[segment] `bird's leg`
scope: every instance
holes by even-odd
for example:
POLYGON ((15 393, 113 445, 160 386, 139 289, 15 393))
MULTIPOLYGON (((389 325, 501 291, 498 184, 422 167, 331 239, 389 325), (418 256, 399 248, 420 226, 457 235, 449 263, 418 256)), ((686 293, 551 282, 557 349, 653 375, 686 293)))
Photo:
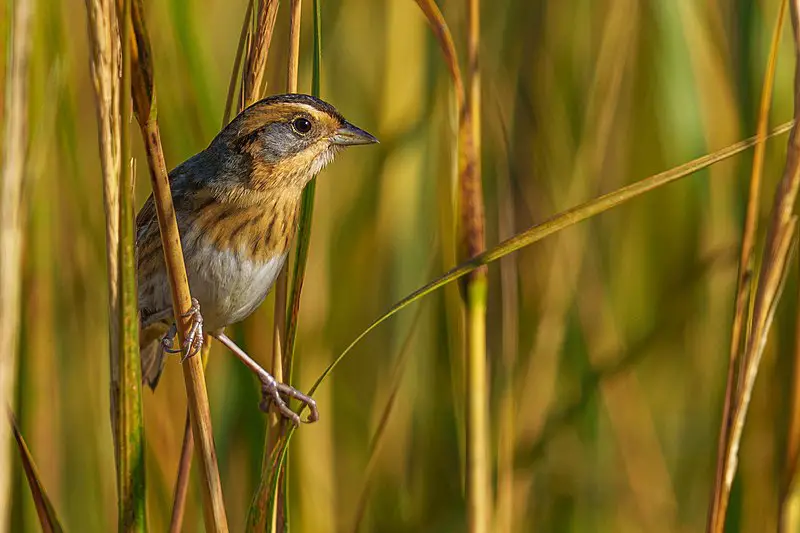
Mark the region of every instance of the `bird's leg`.
POLYGON ((186 359, 195 355, 201 351, 203 344, 203 318, 200 312, 200 306, 197 299, 192 298, 192 304, 189 310, 181 316, 185 318, 191 317, 191 324, 181 349, 172 349, 173 340, 177 332, 176 324, 173 322, 169 329, 162 339, 161 342, 164 351, 168 353, 184 353, 180 363, 183 363, 186 359))
POLYGON ((294 398, 307 405, 310 411, 309 415, 304 422, 309 423, 317 421, 319 416, 315 400, 290 386, 276 381, 273 376, 266 371, 228 337, 222 332, 211 334, 235 354, 247 367, 257 375, 262 384, 262 401, 260 406, 263 411, 268 411, 270 403, 274 403, 282 415, 292 420, 295 425, 299 425, 301 419, 298 414, 291 410, 280 394, 294 398))

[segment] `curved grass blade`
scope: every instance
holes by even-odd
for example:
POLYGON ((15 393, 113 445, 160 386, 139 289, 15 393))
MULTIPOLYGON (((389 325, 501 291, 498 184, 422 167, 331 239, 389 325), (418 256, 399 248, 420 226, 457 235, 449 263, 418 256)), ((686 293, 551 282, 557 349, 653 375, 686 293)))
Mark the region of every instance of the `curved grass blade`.
MULTIPOLYGON (((309 391, 311 396, 332 371, 353 348, 374 329, 396 313, 425 296, 481 267, 541 240, 557 232, 614 208, 646 193, 679 180, 741 153, 754 146, 759 142, 759 136, 754 136, 666 171, 654 175, 591 200, 555 215, 543 222, 503 242, 478 256, 455 267, 440 277, 413 292, 395 304, 387 311, 373 322, 347 346, 343 352, 328 366, 309 391)), ((276 460, 281 461, 285 459, 289 441, 295 430, 291 426, 276 455, 276 460)), ((794 126, 794 120, 774 128, 766 137, 768 139, 787 132, 794 126)), ((277 483, 274 473, 272 483, 277 483)))
POLYGON ((17 422, 12 412, 8 411, 9 422, 19 451, 22 464, 32 495, 43 533, 59 533, 63 531, 60 521, 40 479, 39 474, 30 452, 18 426, 17 422))

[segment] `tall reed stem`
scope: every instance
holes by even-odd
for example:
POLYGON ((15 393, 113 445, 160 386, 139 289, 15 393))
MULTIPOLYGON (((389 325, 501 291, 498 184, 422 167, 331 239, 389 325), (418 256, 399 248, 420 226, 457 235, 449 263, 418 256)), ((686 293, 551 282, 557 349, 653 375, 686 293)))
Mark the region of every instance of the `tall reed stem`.
MULTIPOLYGON (((182 346, 191 324, 191 318, 187 313, 192 306, 181 244, 161 142, 157 116, 156 96, 150 47, 141 0, 135 0, 131 22, 134 32, 133 39, 129 40, 136 54, 133 58, 131 85, 134 111, 142 133, 150 172, 154 200, 171 291, 174 316, 178 329, 179 341, 182 346)), ((206 532, 227 532, 228 528, 211 425, 211 421, 202 357, 188 357, 182 365, 195 442, 198 446, 206 532)))
MULTIPOLYGON (((490 483, 491 476, 490 441, 488 418, 488 381, 485 326, 487 290, 486 267, 473 271, 466 279, 465 299, 466 313, 467 388, 466 441, 467 466, 466 464, 468 526, 470 531, 476 533, 488 531, 491 518, 492 501, 490 483)), ((459 187, 460 231, 460 257, 467 259, 477 256, 485 250, 483 196, 481 179, 480 134, 481 79, 479 54, 480 42, 480 9, 479 0, 467 0, 468 38, 468 51, 467 58, 469 85, 464 108, 458 112, 463 121, 460 125, 459 187)))
MULTIPOLYGON (((135 166, 130 155, 130 90, 131 68, 130 24, 122 22, 122 90, 119 113, 122 118, 121 139, 121 163, 123 172, 119 184, 119 278, 120 282, 119 301, 119 320, 120 343, 118 351, 119 387, 119 397, 117 403, 116 438, 119 448, 117 475, 119 531, 146 531, 145 503, 144 438, 141 401, 141 365, 139 355, 138 304, 135 257, 133 191, 135 166)), ((120 18, 123 22, 131 19, 131 0, 124 0, 120 18)))

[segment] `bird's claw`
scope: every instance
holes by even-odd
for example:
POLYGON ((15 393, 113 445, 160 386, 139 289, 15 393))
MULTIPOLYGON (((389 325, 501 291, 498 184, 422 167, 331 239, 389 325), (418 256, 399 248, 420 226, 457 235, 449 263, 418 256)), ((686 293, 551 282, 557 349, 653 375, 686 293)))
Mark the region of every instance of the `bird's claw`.
POLYGON ((204 344, 203 325, 203 318, 200 312, 200 306, 197 298, 192 298, 192 304, 189 310, 180 316, 184 318, 191 318, 190 327, 182 346, 180 349, 172 349, 173 340, 177 332, 177 328, 174 322, 161 340, 162 346, 165 352, 173 354, 182 353, 181 363, 200 352, 204 344))
POLYGON ((269 412, 270 404, 274 403, 281 415, 291 420, 294 425, 298 427, 301 422, 312 423, 319 419, 319 414, 315 400, 309 396, 286 384, 277 382, 271 375, 266 373, 260 378, 262 382, 262 399, 260 405, 261 410, 265 412, 269 412), (281 394, 294 398, 307 405, 310 411, 308 417, 304 420, 301 419, 298 413, 290 409, 287 403, 281 396, 281 394))

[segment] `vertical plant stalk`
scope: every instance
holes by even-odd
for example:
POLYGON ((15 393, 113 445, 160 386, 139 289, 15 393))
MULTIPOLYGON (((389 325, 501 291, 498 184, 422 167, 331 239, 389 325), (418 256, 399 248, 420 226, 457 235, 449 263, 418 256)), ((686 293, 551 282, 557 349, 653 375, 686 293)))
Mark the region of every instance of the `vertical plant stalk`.
MULTIPOLYGON (((316 176, 308 184, 302 193, 295 259, 292 280, 291 290, 289 294, 288 313, 288 321, 286 327, 286 347, 284 355, 284 366, 287 372, 287 378, 291 379, 291 364, 287 364, 293 357, 299 314, 300 299, 303 286, 311 234, 311 230, 316 184, 316 176)), ((313 25, 314 29, 312 75, 312 96, 320 97, 321 91, 321 16, 319 0, 313 0, 313 8, 314 16, 313 25)))
MULTIPOLYGON (((185 420, 181 452, 173 497, 173 505, 169 529, 170 533, 180 533, 182 529, 186 500, 188 492, 188 484, 190 473, 194 446, 194 442, 191 424, 191 415, 187 408, 185 420)), ((211 337, 205 334, 202 355, 203 366, 205 370, 207 364, 211 346, 211 337)))
MULTIPOLYGON (((468 57, 469 93, 465 94, 455 49, 448 27, 436 4, 430 0, 416 0, 426 17, 438 41, 453 79, 458 117, 458 216, 459 260, 468 260, 480 255, 485 249, 483 200, 480 163, 480 70, 479 65, 480 21, 478 0, 468 0, 468 57)), ((491 513, 488 408, 488 384, 486 354, 485 324, 487 291, 486 268, 482 266, 467 275, 462 287, 466 314, 466 410, 466 485, 469 531, 474 532, 488 531, 491 513)))
POLYGON ((103 197, 106 222, 106 256, 108 283, 108 296, 111 422, 117 465, 119 458, 119 444, 116 439, 117 407, 120 392, 119 347, 119 271, 118 264, 119 242, 119 187, 121 166, 120 159, 120 106, 119 67, 120 45, 116 13, 112 0, 86 0, 88 30, 91 51, 90 66, 95 93, 98 128, 98 140, 103 181, 103 197))
POLYGON ((249 33, 248 31, 253 9, 253 0, 249 0, 248 4, 241 28, 239 40, 229 83, 225 109, 222 124, 222 129, 230 122, 233 109, 233 104, 237 79, 238 79, 246 44, 249 33))
POLYGON ((793 211, 800 184, 800 134, 798 130, 797 120, 800 115, 800 26, 798 20, 799 0, 791 0, 791 13, 795 50, 795 84, 794 88, 795 124, 791 129, 784 172, 775 194, 760 273, 754 297, 750 334, 746 339, 738 379, 733 380, 739 384, 731 402, 730 431, 724 447, 724 456, 722 460, 724 478, 721 487, 715 492, 710 512, 709 531, 721 533, 723 529, 730 492, 737 468, 739 446, 756 376, 774 314, 782 292, 787 273, 787 268, 796 246, 797 217, 793 211))
POLYGON ((252 38, 249 54, 244 66, 240 101, 246 107, 257 101, 262 93, 264 76, 266 69, 268 56, 279 5, 279 0, 263 0, 259 5, 256 31, 252 38))
MULTIPOLYGON (((131 65, 130 24, 122 23, 122 90, 119 113, 126 127, 121 128, 121 160, 124 171, 119 182, 119 312, 117 318, 119 322, 119 396, 117 400, 116 441, 119 447, 117 472, 118 530, 127 532, 146 531, 145 504, 145 482, 144 443, 141 398, 141 366, 139 353, 138 320, 138 300, 136 280, 134 229, 133 188, 135 166, 130 155, 130 109, 130 93, 131 65)), ((131 16, 131 0, 124 0, 120 19, 127 22, 131 16)))
MULTIPOLYGON (((291 381, 291 377, 284 374, 284 369, 291 369, 292 363, 288 353, 284 361, 284 344, 286 329, 286 314, 288 282, 288 262, 282 268, 276 281, 274 292, 273 348, 271 369, 276 380, 280 382, 291 381)), ((286 93, 298 93, 298 81, 302 0, 292 0, 290 14, 286 93)), ((286 432, 288 420, 273 413, 269 418, 262 462, 262 478, 264 474, 263 470, 271 468, 273 464, 272 458, 276 447, 280 439, 286 432)), ((272 518, 274 531, 288 531, 287 464, 282 467, 279 480, 278 501, 275 514, 272 518)))
MULTIPOLYGON (((474 533, 489 531, 492 500, 491 492, 490 433, 488 422, 488 406, 489 400, 485 326, 487 290, 486 266, 474 271, 465 278, 467 376, 466 401, 466 491, 468 511, 468 529, 474 533)), ((468 42, 468 55, 467 59, 469 82, 466 104, 459 112, 462 122, 459 126, 460 137, 459 175, 460 257, 470 259, 485 251, 485 227, 481 172, 480 145, 481 128, 480 124, 481 82, 479 54, 480 40, 480 0, 467 0, 468 42)))
POLYGON ((745 335, 745 328, 748 323, 749 306, 753 277, 753 252, 755 245, 766 142, 766 138, 769 119, 780 38, 785 18, 788 0, 783 0, 780 6, 772 37, 762 90, 756 136, 759 142, 755 145, 747 206, 741 248, 729 358, 723 414, 718 443, 718 450, 715 480, 712 495, 712 503, 708 516, 708 529, 721 527, 720 520, 720 500, 726 469, 726 448, 729 437, 732 411, 732 398, 736 388, 739 361, 745 335))
MULTIPOLYGON (((187 405, 186 421, 179 462, 179 466, 173 498, 173 507, 170 524, 170 531, 176 533, 181 531, 191 469, 191 465, 194 448, 194 442, 191 429, 191 421, 189 408, 187 405)), ((222 124, 223 129, 230 121, 230 116, 232 111, 236 85, 241 65, 251 17, 253 8, 253 0, 249 1, 243 22, 229 84, 222 124)), ((206 336, 204 344, 204 365, 207 361, 208 353, 210 349, 210 337, 206 336)))
MULTIPOLYGON (((4 114, 5 120, 2 153, 2 183, 0 187, 0 401, 13 407, 16 385, 20 314, 21 264, 23 218, 23 196, 22 189, 28 140, 28 67, 32 40, 31 29, 34 6, 34 0, 19 0, 12 4, 10 51, 5 90, 6 97, 4 114)), ((8 424, 0 424, 0 531, 7 531, 11 497, 11 437, 8 424)))
MULTIPOLYGON (((284 378, 291 383, 293 358, 299 313, 299 309, 310 242, 316 182, 316 178, 312 178, 303 191, 301 199, 301 205, 291 288, 287 308, 287 318, 283 364, 286 374, 284 378)), ((295 427, 284 425, 281 437, 274 445, 269 457, 264 456, 260 481, 250 511, 250 523, 256 523, 265 516, 274 516, 281 505, 280 497, 281 491, 285 491, 284 478, 288 444, 295 427)), ((319 0, 313 0, 313 30, 312 95, 319 98, 321 90, 321 14, 319 0)), ((286 509, 284 497, 284 514, 286 509)), ((283 525, 288 529, 288 523, 283 525)))
MULTIPOLYGON (((191 306, 191 299, 169 182, 163 155, 157 118, 156 97, 148 36, 144 22, 144 15, 141 0, 134 0, 131 23, 134 33, 128 41, 131 45, 133 108, 142 133, 153 187, 153 194, 172 297, 174 316, 181 345, 191 324, 191 317, 184 316, 191 306)), ((194 439, 198 445, 206 530, 210 532, 224 532, 228 530, 211 424, 211 420, 203 366, 202 357, 190 357, 182 364, 194 439)))
POLYGON ((798 531, 800 527, 800 516, 797 511, 798 495, 795 491, 798 466, 798 460, 800 456, 800 312, 796 312, 795 350, 791 380, 789 423, 787 434, 787 440, 785 464, 779 495, 780 499, 779 505, 780 513, 780 531, 787 532, 798 531))

